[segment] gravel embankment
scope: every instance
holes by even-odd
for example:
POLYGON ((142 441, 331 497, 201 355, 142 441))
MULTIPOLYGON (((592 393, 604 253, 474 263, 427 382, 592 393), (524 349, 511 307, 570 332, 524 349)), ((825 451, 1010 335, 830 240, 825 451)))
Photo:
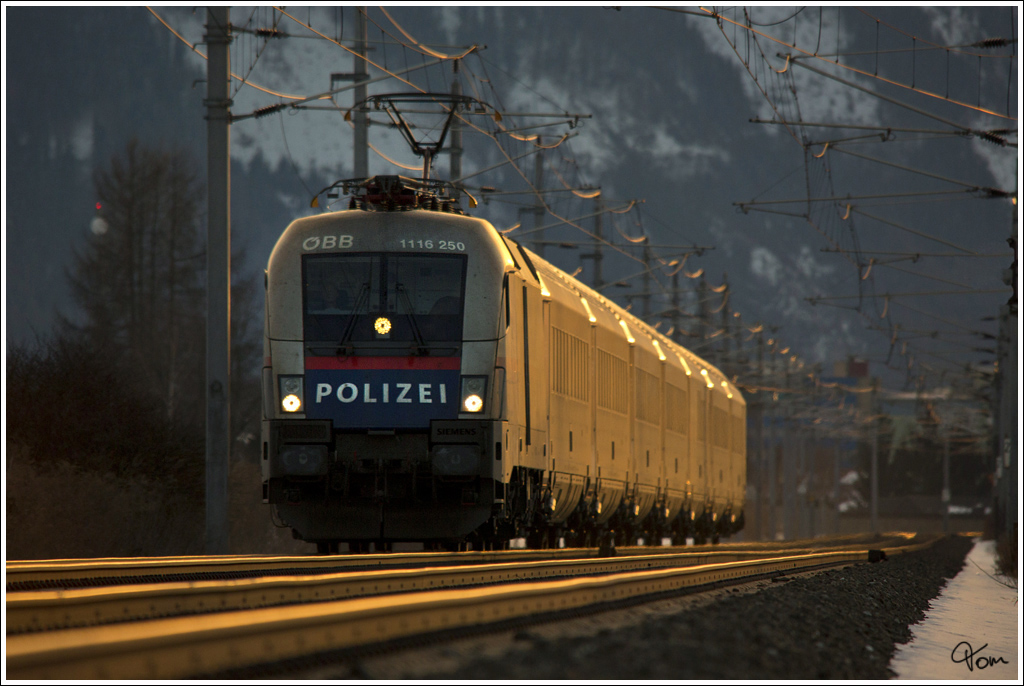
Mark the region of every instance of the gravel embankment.
POLYGON ((896 645, 910 640, 909 625, 922 619, 928 604, 961 568, 973 542, 966 538, 954 536, 920 553, 899 555, 879 563, 865 563, 774 582, 763 581, 736 588, 653 603, 640 607, 603 613, 385 655, 365 656, 341 664, 327 665, 289 677, 381 679, 417 678, 478 680, 625 679, 884 679, 893 676, 888 666, 896 645))

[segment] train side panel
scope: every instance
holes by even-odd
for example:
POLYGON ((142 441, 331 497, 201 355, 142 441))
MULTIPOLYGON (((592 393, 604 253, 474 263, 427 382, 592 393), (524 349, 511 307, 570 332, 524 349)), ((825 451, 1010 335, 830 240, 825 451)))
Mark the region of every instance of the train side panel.
POLYGON ((731 455, 733 480, 729 511, 730 526, 734 528, 743 526, 742 518, 745 504, 747 470, 746 447, 747 443, 746 434, 747 429, 746 404, 742 396, 737 389, 732 390, 733 397, 730 401, 732 428, 730 432, 731 442, 731 455))
POLYGON ((551 297, 548 301, 550 378, 549 397, 549 434, 548 447, 552 476, 552 489, 556 504, 550 520, 555 523, 564 522, 577 507, 587 485, 591 463, 593 434, 591 405, 592 395, 590 366, 591 346, 590 323, 585 307, 576 294, 559 279, 546 284, 551 297))
POLYGON ((689 443, 692 432, 689 419, 689 407, 692 401, 689 389, 690 381, 677 357, 676 364, 666 364, 665 392, 666 416, 665 439, 666 483, 666 506, 671 516, 689 508, 687 486, 690 479, 690 448, 689 443))
POLYGON ((654 507, 660 491, 663 456, 661 424, 662 418, 662 363, 654 346, 646 334, 634 328, 633 335, 634 365, 633 371, 635 395, 634 411, 635 433, 635 486, 633 515, 637 521, 643 521, 654 507))
POLYGON ((625 498, 627 485, 631 482, 629 475, 630 400, 629 396, 630 346, 618 322, 604 307, 592 306, 597 321, 594 327, 596 346, 596 404, 595 421, 596 473, 599 480, 600 511, 597 515, 597 523, 604 524, 611 518, 625 498))

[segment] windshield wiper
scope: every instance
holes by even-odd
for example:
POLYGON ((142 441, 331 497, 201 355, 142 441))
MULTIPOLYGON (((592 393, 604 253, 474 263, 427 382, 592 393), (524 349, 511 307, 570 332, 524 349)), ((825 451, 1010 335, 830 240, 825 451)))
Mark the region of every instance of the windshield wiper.
POLYGON ((369 283, 363 283, 358 296, 356 302, 351 311, 350 317, 342 336, 338 344, 337 355, 349 354, 351 348, 347 344, 349 339, 354 332, 357 317, 368 297, 369 291, 369 283))
POLYGON ((404 286, 402 283, 396 283, 396 290, 404 302, 407 310, 407 314, 413 334, 416 340, 417 345, 414 354, 423 355, 428 355, 429 353, 426 343, 420 331, 416 321, 410 299, 404 286))

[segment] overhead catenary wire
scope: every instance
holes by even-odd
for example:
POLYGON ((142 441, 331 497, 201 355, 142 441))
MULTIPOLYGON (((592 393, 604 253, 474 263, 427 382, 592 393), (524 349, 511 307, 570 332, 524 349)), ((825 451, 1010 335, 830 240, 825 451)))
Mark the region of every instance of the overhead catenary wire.
POLYGON ((875 266, 882 267, 899 271, 916 277, 928 279, 961 287, 967 289, 973 288, 970 285, 937 276, 921 273, 898 266, 894 264, 890 264, 875 262, 875 266))
MULTIPOLYGON (((551 195, 549 194, 543 189, 538 188, 531 191, 523 191, 527 193, 532 192, 543 195, 548 200, 544 203, 546 209, 556 210, 560 216, 575 217, 575 214, 568 213, 564 212, 564 206, 555 204, 551 199, 551 195)), ((506 157, 516 157, 521 149, 512 144, 508 140, 503 140, 499 145, 504 146, 508 146, 502 149, 510 151, 506 157)), ((834 235, 836 228, 834 222, 831 225, 820 216, 815 216, 812 220, 820 223, 823 231, 831 232, 834 235)), ((563 177, 557 168, 549 166, 549 169, 555 172, 555 176, 559 179, 563 186, 567 186, 574 185, 563 177)), ((497 143, 497 136, 502 135, 499 133, 495 133, 495 127, 491 127, 490 131, 482 130, 479 132, 490 137, 497 143)), ((509 133, 508 132, 509 126, 503 126, 502 129, 506 129, 502 133, 509 133)), ((506 159, 501 166, 510 163, 510 160, 506 159)), ((774 91, 768 88, 768 92, 772 93, 774 98, 774 91)), ((682 271, 682 265, 678 265, 677 269, 682 271)), ((779 111, 786 112, 787 110, 781 107, 779 111)), ((640 236, 638 240, 642 241, 645 236, 640 236)), ((623 234, 620 228, 620 234, 627 236, 628 232, 623 234)), ((547 161, 548 166, 552 164, 552 161, 547 161)), ((553 210, 550 214, 557 216, 553 210)), ((845 246, 849 246, 848 242, 842 244, 845 246)), ((529 179, 524 179, 527 181, 527 185, 529 185, 529 179)), ((395 64, 393 58, 390 63, 395 64)), ((485 127, 481 127, 481 129, 487 129, 486 125, 485 127)), ((579 217, 574 220, 579 222, 579 217)), ((397 64, 401 64, 400 59, 397 64)), ((784 83, 780 79, 780 84, 784 83)), ((516 166, 513 161, 512 166, 516 166)), ((479 58, 479 54, 475 56, 479 58)), ((563 224, 555 224, 559 226, 563 224)), ((522 235, 521 231, 518 235, 522 235)), ((389 77, 381 77, 384 78, 391 78, 389 77)), ((560 168, 565 170, 565 167, 560 168)), ((572 170, 569 170, 570 175, 572 170)), ((405 167, 411 169, 412 167, 405 167)), ((550 141, 552 139, 546 139, 550 141)), ((565 225, 569 225, 567 222, 565 225)))
POLYGON ((961 195, 977 191, 978 187, 972 187, 964 190, 925 191, 876 194, 821 197, 814 197, 758 201, 740 201, 732 203, 742 210, 757 209, 764 205, 807 204, 805 203, 840 203, 852 200, 871 200, 903 198, 935 198, 939 196, 945 197, 953 195, 961 195))
POLYGON ((908 304, 904 301, 897 301, 893 302, 900 307, 908 309, 922 315, 966 331, 973 332, 977 330, 960 322, 954 321, 920 309, 908 304))
MULTIPOLYGON (((965 257, 990 258, 1012 258, 1014 253, 978 253, 967 255, 959 252, 955 253, 932 253, 913 251, 861 251, 861 254, 888 255, 901 256, 915 261, 919 258, 924 257, 960 258, 965 257)), ((825 248, 821 248, 821 252, 837 252, 834 250, 825 248)))
MULTIPOLYGON (((229 77, 242 82, 246 85, 262 92, 278 97, 290 100, 300 100, 304 96, 293 95, 279 92, 259 85, 249 80, 245 80, 240 76, 232 72, 229 77)), ((147 6, 146 9, 167 29, 193 52, 205 60, 208 59, 207 55, 198 49, 175 30, 158 14, 152 8, 147 6)))
MULTIPOLYGON (((249 76, 255 68, 256 64, 269 44, 272 38, 278 37, 276 28, 278 20, 278 16, 274 15, 273 27, 271 29, 255 30, 251 31, 252 35, 262 38, 262 44, 255 52, 244 75, 240 77, 240 82, 236 87, 236 94, 246 82, 249 76)), ((232 25, 231 29, 233 33, 241 33, 244 35, 250 33, 248 27, 252 22, 255 15, 260 8, 257 7, 252 10, 248 19, 244 25, 240 27, 232 25)))
MULTIPOLYGON (((727 41, 735 53, 752 77, 756 86, 777 116, 781 122, 788 119, 779 112, 774 102, 762 85, 755 74, 751 70, 749 57, 745 60, 740 54, 735 42, 731 41, 726 37, 727 41)), ((787 125, 783 124, 791 136, 799 143, 800 140, 795 131, 787 125)), ((718 26, 723 36, 725 36, 724 28, 719 21, 718 26)), ((720 15, 710 11, 709 16, 718 18, 720 15)), ((762 54, 763 61, 766 61, 763 51, 762 54)), ((736 21, 732 23, 738 24, 736 21)))
POLYGON ((911 228, 903 225, 866 212, 856 207, 850 206, 850 211, 860 215, 887 225, 904 231, 928 240, 936 242, 961 251, 968 255, 977 255, 977 252, 973 250, 911 228))
POLYGON ((998 128, 978 130, 969 128, 966 133, 961 127, 955 127, 948 129, 934 129, 894 126, 882 124, 875 125, 865 124, 794 121, 783 122, 779 121, 762 119, 756 117, 748 120, 752 123, 775 125, 787 124, 793 126, 876 131, 876 135, 884 135, 888 136, 893 133, 907 133, 928 134, 936 137, 940 136, 951 137, 963 137, 968 133, 977 137, 1011 147, 1017 147, 1017 143, 1005 140, 1004 136, 1016 135, 1017 129, 998 128))
MULTIPOLYGON (((964 48, 977 47, 992 48, 1015 44, 1016 39, 989 39, 969 44, 948 46, 933 42, 899 28, 872 15, 862 8, 858 7, 858 11, 876 22, 915 41, 924 43, 930 49, 951 51, 974 57, 1009 57, 976 52, 965 51, 964 48)), ((1011 22, 1011 31, 1014 26, 1011 22)))
MULTIPOLYGON (((899 82, 879 76, 870 73, 836 61, 826 60, 822 57, 788 44, 753 27, 740 24, 734 20, 728 18, 712 9, 702 8, 701 9, 726 22, 737 24, 743 29, 772 41, 778 44, 793 48, 808 58, 816 59, 852 72, 895 86, 946 102, 979 112, 1004 119, 1016 121, 1016 118, 1001 114, 992 110, 953 99, 944 97, 921 88, 911 87, 899 82)), ((838 78, 815 69, 794 59, 793 63, 815 71, 831 78, 838 78)), ((870 93, 871 91, 864 89, 860 89, 870 93)))
POLYGON ((885 293, 874 295, 847 295, 825 296, 811 296, 804 299, 814 303, 828 301, 858 299, 869 297, 894 298, 901 297, 913 297, 939 295, 975 295, 1011 293, 1013 291, 1005 289, 971 289, 952 291, 929 291, 894 293, 885 293))
POLYGON ((402 35, 412 43, 412 47, 425 54, 435 57, 447 60, 457 60, 465 57, 472 52, 479 48, 475 45, 467 49, 463 53, 456 55, 446 55, 433 50, 417 41, 403 28, 398 23, 388 12, 385 6, 379 6, 380 10, 402 35))
MULTIPOLYGON (((832 149, 838 152, 865 160, 922 176, 938 180, 965 187, 973 191, 985 191, 989 190, 988 188, 975 184, 958 180, 945 176, 899 164, 894 162, 873 157, 834 146, 832 149)), ((1006 193, 1006 191, 1000 191, 1006 193)))
MULTIPOLYGON (((567 224, 575 227, 589 234, 586 230, 570 221, 568 221, 561 217, 551 209, 541 197, 541 201, 549 213, 556 217, 557 217, 567 224)), ((481 129, 471 122, 467 121, 463 119, 463 122, 472 128, 478 131, 487 135, 497 142, 493 134, 490 134, 481 129)), ((530 184, 528 179, 526 178, 524 173, 513 163, 512 166, 523 178, 532 189, 532 184, 530 184)), ((499 144, 498 147, 499 149, 506 158, 507 163, 512 161, 508 157, 508 155, 502 147, 499 144)), ((416 86, 410 82, 404 79, 398 79, 412 86, 421 92, 423 92, 423 89, 416 86)), ((376 67, 381 69, 381 67, 373 62, 367 58, 365 58, 367 62, 376 67)), ((286 12, 282 12, 282 13, 295 21, 298 21, 286 12)), ((326 39, 337 44, 337 42, 325 36, 323 37, 326 39)), ((616 246, 609 244, 613 249, 621 250, 616 246)), ((344 46, 340 46, 351 52, 355 53, 344 46)), ((310 27, 309 27, 311 31, 316 31, 310 27)))
MULTIPOLYGON (((279 8, 277 8, 283 15, 304 26, 309 30, 320 36, 326 40, 338 45, 347 51, 360 58, 365 60, 368 64, 384 71, 390 76, 397 79, 421 92, 426 92, 423 88, 419 87, 407 80, 377 64, 372 60, 365 56, 359 54, 309 26, 305 25, 290 14, 279 8)), ((479 132, 484 133, 497 142, 493 134, 484 131, 471 122, 459 116, 459 117, 465 124, 479 132)), ((444 59, 460 59, 474 50, 468 50, 464 55, 447 57, 444 59)), ((553 216, 559 216, 549 208, 545 202, 545 206, 553 216)), ((398 164, 401 168, 414 169, 414 167, 405 165, 398 164)), ((512 164, 528 183, 529 182, 518 168, 512 164)), ((499 150, 508 157, 503 148, 498 144, 499 150)), ((390 159, 385 157, 391 164, 396 164, 396 161, 390 159)), ((375 149, 376 154, 381 154, 380 151, 375 149)), ((572 223, 567 221, 566 223, 572 225, 572 223)), ((512 160, 506 159, 507 163, 512 160)), ((583 227, 576 227, 582 229, 583 227)))
MULTIPOLYGON (((424 89, 365 56, 358 53, 316 29, 308 22, 303 22, 280 7, 273 7, 277 12, 324 40, 338 46, 355 57, 384 72, 389 76, 420 92, 425 92, 424 89)), ((290 100, 310 102, 308 97, 281 93, 246 80, 245 84, 274 96, 290 100)), ((152 8, 147 8, 161 23, 192 50, 205 59, 206 56, 165 22, 152 8)), ((592 237, 596 238, 582 227, 560 216, 550 208, 541 198, 546 210, 567 225, 572 226, 592 237)), ((413 170, 419 168, 409 165, 404 165, 383 155, 380 150, 374 148, 375 152, 391 163, 402 168, 413 170)), ((613 244, 604 240, 604 244, 633 260, 639 259, 613 244)), ((463 120, 469 126, 497 142, 495 136, 467 121, 463 120)), ((532 186, 522 171, 513 163, 511 166, 522 176, 527 185, 532 186)), ((506 158, 506 163, 512 162, 499 144, 498 148, 506 158)), ((331 95, 320 95, 314 99, 327 99, 331 95)), ((457 57, 461 58, 475 50, 475 48, 457 57)), ((241 81, 241 77, 232 73, 233 77, 241 81)))

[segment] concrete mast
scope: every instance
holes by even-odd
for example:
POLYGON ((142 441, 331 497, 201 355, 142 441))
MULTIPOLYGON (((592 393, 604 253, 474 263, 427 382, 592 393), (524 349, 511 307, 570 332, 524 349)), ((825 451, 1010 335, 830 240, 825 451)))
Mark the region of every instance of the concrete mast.
POLYGON ((206 367, 206 457, 205 550, 208 555, 228 553, 228 469, 231 441, 230 416, 230 283, 231 279, 230 220, 230 51, 229 7, 218 6, 207 9, 206 41, 208 48, 207 106, 208 165, 207 296, 206 367))

